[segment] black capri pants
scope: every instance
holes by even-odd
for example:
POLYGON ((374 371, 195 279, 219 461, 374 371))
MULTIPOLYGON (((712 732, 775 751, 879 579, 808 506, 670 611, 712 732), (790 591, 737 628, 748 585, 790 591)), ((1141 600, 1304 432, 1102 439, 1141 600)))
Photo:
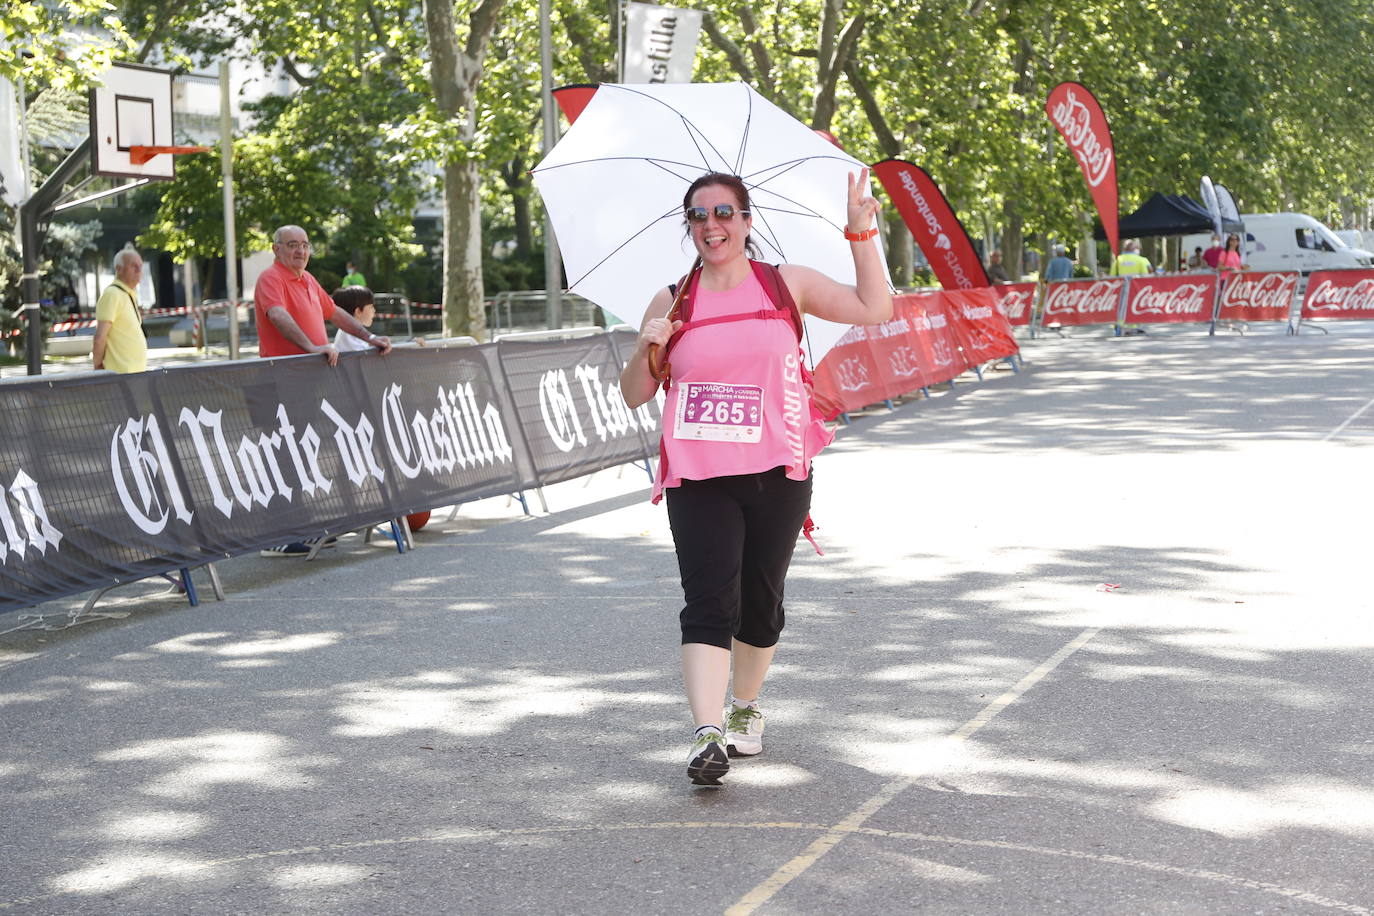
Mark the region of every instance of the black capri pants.
POLYGON ((784 467, 764 472, 700 480, 683 480, 680 486, 666 490, 667 506, 686 604, 680 615, 683 643, 704 643, 730 650, 732 637, 758 648, 775 646, 785 622, 783 607, 784 581, 802 525, 808 515, 812 490, 812 478, 797 482, 786 477, 784 467))

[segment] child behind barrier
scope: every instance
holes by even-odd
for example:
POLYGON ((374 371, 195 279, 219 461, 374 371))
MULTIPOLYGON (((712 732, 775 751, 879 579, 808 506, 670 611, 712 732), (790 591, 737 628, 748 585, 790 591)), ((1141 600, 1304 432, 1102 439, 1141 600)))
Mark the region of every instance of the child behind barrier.
MULTIPOLYGON (((370 328, 376 316, 373 292, 367 286, 347 286, 334 291, 332 297, 336 305, 354 317, 362 326, 370 328)), ((369 343, 339 328, 336 332, 334 346, 340 353, 373 349, 369 343)))

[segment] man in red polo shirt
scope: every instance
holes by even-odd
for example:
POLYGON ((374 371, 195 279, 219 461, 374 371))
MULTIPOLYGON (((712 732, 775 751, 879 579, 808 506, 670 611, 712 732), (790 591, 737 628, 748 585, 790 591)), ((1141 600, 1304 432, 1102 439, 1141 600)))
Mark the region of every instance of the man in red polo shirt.
MULTIPOLYGON (((390 338, 373 334, 347 311, 338 307, 313 276, 305 270, 312 250, 305 230, 298 226, 289 225, 278 228, 273 237, 274 263, 258 278, 254 295, 260 357, 271 357, 312 353, 325 355, 331 367, 337 364, 338 350, 330 344, 325 327, 327 320, 385 354, 391 349, 390 338)), ((309 557, 316 548, 318 538, 265 549, 259 553, 265 557, 309 557)), ((328 538, 319 546, 333 546, 334 538, 328 538)))
POLYGON ((391 348, 390 338, 373 334, 346 311, 337 307, 315 278, 305 270, 312 250, 305 230, 298 226, 289 225, 278 228, 273 237, 274 263, 258 278, 254 293, 260 357, 269 357, 313 353, 324 354, 331 366, 337 365, 338 351, 330 343, 325 327, 326 319, 386 355, 391 348))

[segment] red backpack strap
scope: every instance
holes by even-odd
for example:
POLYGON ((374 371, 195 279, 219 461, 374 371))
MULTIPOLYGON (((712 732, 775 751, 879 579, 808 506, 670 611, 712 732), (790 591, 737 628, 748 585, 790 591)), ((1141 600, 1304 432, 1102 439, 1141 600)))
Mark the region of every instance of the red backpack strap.
POLYGON ((776 308, 787 311, 800 344, 803 337, 803 322, 797 305, 782 277, 778 266, 751 260, 751 266, 755 276, 776 308))
MULTIPOLYGON (((695 294, 699 281, 699 271, 686 274, 676 283, 670 284, 668 288, 671 296, 676 297, 677 291, 680 286, 687 284, 686 291, 678 303, 677 312, 666 316, 670 319, 682 320, 683 324, 676 333, 672 335, 663 349, 662 362, 665 366, 670 363, 669 355, 673 346, 686 328, 692 312, 695 294)), ((665 378, 663 387, 667 388, 671 383, 671 379, 665 378)))

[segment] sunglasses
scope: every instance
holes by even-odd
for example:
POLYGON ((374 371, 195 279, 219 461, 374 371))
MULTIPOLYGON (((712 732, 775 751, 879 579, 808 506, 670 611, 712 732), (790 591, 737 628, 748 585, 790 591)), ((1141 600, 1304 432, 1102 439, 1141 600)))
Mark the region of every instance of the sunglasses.
POLYGON ((685 208, 685 217, 689 222, 698 223, 704 223, 707 219, 709 214, 713 213, 718 220, 725 221, 732 219, 737 212, 743 217, 749 216, 750 210, 738 210, 731 204, 720 204, 710 208, 697 206, 685 208))

